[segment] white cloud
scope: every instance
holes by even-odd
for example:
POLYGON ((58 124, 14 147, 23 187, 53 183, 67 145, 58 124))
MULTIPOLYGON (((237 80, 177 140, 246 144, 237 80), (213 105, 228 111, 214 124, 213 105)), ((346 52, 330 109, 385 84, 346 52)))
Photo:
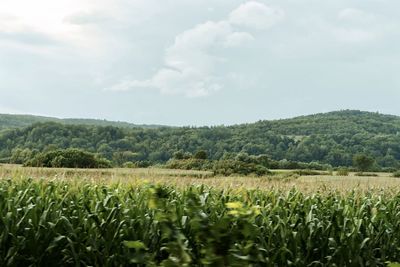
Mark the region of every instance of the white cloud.
POLYGON ((227 59, 215 51, 223 50, 227 48, 237 48, 255 40, 255 37, 249 32, 239 31, 236 26, 241 25, 249 27, 249 30, 254 29, 262 29, 270 27, 282 18, 282 12, 257 2, 252 1, 245 4, 241 5, 231 13, 228 19, 219 21, 210 21, 200 24, 177 35, 173 44, 165 50, 164 63, 164 67, 160 69, 148 80, 125 80, 107 89, 114 91, 126 91, 138 88, 153 88, 157 89, 164 94, 183 95, 187 97, 197 97, 206 96, 223 88, 224 84, 222 76, 216 74, 217 70, 220 72, 227 59))
POLYGON ((177 36, 173 45, 166 49, 164 61, 165 67, 157 71, 151 79, 142 81, 124 81, 110 88, 111 90, 120 91, 125 91, 134 88, 158 88, 162 94, 182 94, 188 97, 192 97, 205 96, 220 89, 221 87, 213 73, 215 66, 219 63, 219 58, 211 54, 209 50, 213 47, 221 46, 229 42, 229 38, 236 33, 232 31, 230 24, 224 21, 220 22, 215 22, 209 21, 184 32, 177 36))
POLYGON ((363 43, 370 42, 376 40, 385 33, 386 29, 385 22, 379 21, 377 16, 359 9, 349 8, 345 8, 338 13, 337 18, 340 23, 332 27, 332 32, 336 40, 343 42, 352 43, 363 43))
POLYGON ((272 26, 283 19, 284 15, 284 11, 282 9, 265 5, 259 2, 254 1, 250 1, 241 5, 230 13, 229 20, 232 24, 242 26, 259 29, 264 29, 268 28, 272 26))
POLYGON ((5 0, 0 2, 0 9, 5 14, 13 18, 13 19, 8 26, 8 31, 16 31, 22 28, 28 28, 38 32, 51 35, 55 37, 64 37, 75 33, 75 29, 64 23, 63 20, 66 16, 80 11, 90 7, 88 1, 66 0, 57 0, 59 1, 45 0, 30 1, 20 0, 5 0))
POLYGON ((43 44, 51 43, 66 47, 85 48, 92 48, 87 51, 93 51, 95 46, 95 39, 79 25, 69 23, 65 20, 74 14, 79 14, 87 10, 94 10, 96 5, 89 0, 57 0, 59 1, 45 0, 30 1, 22 0, 4 0, 0 2, 0 9, 2 13, 0 16, 0 38, 2 43, 13 43, 15 47, 27 47, 34 52, 40 52, 43 44))
POLYGON ((370 14, 362 10, 358 9, 351 8, 348 8, 341 10, 338 15, 338 19, 342 21, 349 22, 358 23, 362 23, 362 24, 374 22, 376 17, 372 14, 370 14))
MULTIPOLYGON (((400 4, 399 0, 343 1, 261 0, 59 0, 0 0, 0 99, 6 99, 8 107, 28 112, 45 113, 62 116, 112 116, 117 119, 136 120, 143 123, 182 124, 223 123, 255 120, 271 116, 284 116, 298 112, 313 112, 322 107, 299 101, 303 97, 312 96, 315 103, 323 103, 327 97, 333 98, 331 102, 356 107, 359 103, 378 108, 384 106, 396 107, 394 99, 399 99, 400 85, 398 70, 400 59, 400 18, 397 13, 400 4), (135 90, 134 94, 98 91, 111 85, 113 90, 135 90), (60 99, 67 103, 80 103, 87 107, 80 109, 61 104, 60 99), (269 17, 256 15, 269 9, 278 10, 269 17), (282 101, 293 104, 282 113, 282 101), (185 98, 212 95, 199 101, 185 98), (356 96, 362 91, 369 96, 359 100, 356 96), (268 30, 271 21, 279 23, 268 30), (166 98, 165 93, 180 96, 166 98), (42 105, 34 105, 35 101, 41 101, 42 105), (268 99, 277 99, 266 105, 268 99), (153 115, 136 115, 142 112, 153 115), (269 3, 278 7, 260 4, 269 3), (344 103, 336 99, 347 99, 344 103), (221 113, 221 102, 225 112, 221 113), (182 114, 181 109, 189 111, 182 114)), ((7 107, 0 105, 0 110, 7 111, 7 107)), ((400 108, 391 110, 400 114, 400 108)))
POLYGON ((7 33, 11 33, 16 31, 20 31, 23 27, 18 22, 17 18, 14 16, 10 14, 1 14, 0 12, 0 32, 7 33))
POLYGON ((227 37, 224 44, 228 47, 240 46, 255 40, 254 36, 249 33, 245 32, 235 32, 227 36, 227 37))
POLYGON ((136 80, 125 80, 107 89, 113 91, 128 91, 133 89, 131 88, 158 88, 162 94, 182 94, 188 97, 197 97, 206 96, 213 92, 220 90, 222 86, 213 77, 193 68, 188 68, 181 71, 166 68, 162 68, 149 80, 138 81, 136 80))

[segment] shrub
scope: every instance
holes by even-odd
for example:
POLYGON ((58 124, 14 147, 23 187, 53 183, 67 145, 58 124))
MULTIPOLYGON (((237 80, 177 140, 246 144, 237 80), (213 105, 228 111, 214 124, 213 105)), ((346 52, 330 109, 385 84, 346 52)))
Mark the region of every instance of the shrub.
POLYGON ((110 162, 106 159, 97 157, 95 154, 87 152, 82 150, 76 149, 70 149, 62 150, 60 149, 47 152, 40 153, 32 159, 25 162, 23 166, 39 167, 62 168, 108 168, 112 167, 110 162))
POLYGON ((122 167, 125 168, 135 168, 138 166, 133 162, 125 162, 122 167))
POLYGON ((362 172, 370 170, 373 166, 375 162, 375 160, 371 157, 367 155, 363 154, 358 154, 353 157, 353 166, 358 170, 362 172))
POLYGON ((393 177, 400 178, 400 171, 397 171, 393 173, 393 177))
POLYGON ((306 169, 304 170, 300 170, 294 171, 294 173, 299 175, 302 176, 306 176, 323 175, 328 175, 328 173, 312 170, 306 169))
POLYGON ((166 168, 173 169, 194 170, 211 170, 212 168, 212 164, 210 161, 201 159, 189 158, 191 159, 187 159, 177 160, 175 159, 169 160, 165 166, 166 168))
POLYGON ((355 174, 357 175, 355 176, 373 177, 378 177, 378 174, 374 173, 369 173, 359 172, 355 174))
POLYGON ((146 168, 152 166, 152 163, 149 161, 143 160, 145 161, 139 161, 135 162, 138 167, 141 168, 146 168))
POLYGON ((337 171, 336 175, 341 176, 348 176, 349 174, 349 170, 346 168, 339 168, 337 171))
POLYGON ((194 155, 195 160, 196 159, 205 160, 208 158, 207 152, 203 150, 201 150, 197 151, 194 155))
POLYGON ((252 163, 250 163, 234 160, 220 160, 215 162, 213 169, 214 175, 222 175, 226 176, 235 175, 248 175, 253 174, 258 176, 262 176, 268 174, 270 174, 270 172, 266 167, 252 163))
POLYGON ((178 160, 174 159, 168 161, 165 167, 171 169, 197 170, 213 171, 214 175, 221 175, 225 176, 236 175, 248 175, 253 174, 259 176, 265 175, 270 173, 268 169, 261 165, 249 162, 245 162, 232 159, 227 159, 223 160, 213 161, 198 159, 191 158, 191 159, 178 160))
POLYGON ((173 154, 173 158, 177 160, 181 160, 184 159, 184 153, 182 151, 178 151, 173 154))

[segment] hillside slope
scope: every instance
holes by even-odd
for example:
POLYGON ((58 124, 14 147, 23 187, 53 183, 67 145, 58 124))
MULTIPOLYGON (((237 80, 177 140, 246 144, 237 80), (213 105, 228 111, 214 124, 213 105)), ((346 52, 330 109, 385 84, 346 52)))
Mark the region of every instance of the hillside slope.
POLYGON ((75 124, 82 125, 105 126, 121 127, 130 128, 135 128, 139 127, 144 128, 156 128, 160 126, 154 125, 138 125, 126 122, 113 121, 93 119, 73 119, 75 118, 62 119, 50 117, 26 115, 0 114, 0 130, 12 128, 21 128, 25 127, 30 126, 36 123, 53 122, 64 124, 68 124, 72 125, 75 124))
POLYGON ((14 160, 23 157, 29 157, 38 151, 60 148, 75 147, 98 153, 118 164, 128 161, 139 161, 164 162, 171 158, 176 151, 194 153, 199 150, 205 150, 211 159, 217 159, 242 152, 253 155, 266 154, 272 158, 278 160, 286 159, 295 161, 328 163, 334 166, 347 166, 352 164, 352 157, 358 153, 364 153, 373 156, 381 167, 398 167, 400 158, 400 117, 375 113, 347 110, 272 121, 260 121, 255 123, 230 126, 204 127, 193 128, 187 127, 174 128, 160 127, 155 129, 108 127, 88 125, 72 125, 49 122, 36 124, 23 128, 4 131, 0 134, 0 158, 14 160))
POLYGON ((376 113, 351 110, 345 110, 341 111, 337 111, 312 115, 296 117, 297 118, 271 121, 263 121, 256 123, 277 133, 288 135, 295 135, 332 134, 349 134, 347 133, 358 134, 366 133, 373 134, 395 134, 400 133, 400 117, 391 115, 387 115, 376 113))

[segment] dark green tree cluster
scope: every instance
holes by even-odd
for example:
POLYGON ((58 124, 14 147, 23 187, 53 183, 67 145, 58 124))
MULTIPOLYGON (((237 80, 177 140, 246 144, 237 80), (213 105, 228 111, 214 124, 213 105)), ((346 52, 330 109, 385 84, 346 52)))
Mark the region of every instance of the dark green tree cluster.
POLYGON ((253 175, 262 176, 270 173, 270 172, 265 166, 258 164, 249 162, 245 162, 237 160, 232 160, 226 159, 228 160, 219 160, 214 163, 213 168, 214 175, 221 175, 225 176, 236 175, 253 175))
POLYGON ((189 153, 178 152, 174 158, 168 161, 165 165, 166 168, 175 169, 212 171, 216 175, 222 175, 226 176, 235 175, 253 175, 262 176, 270 173, 269 169, 299 169, 311 171, 312 170, 326 170, 331 169, 331 166, 326 164, 321 164, 313 162, 311 163, 301 163, 284 160, 278 161, 270 159, 267 155, 258 155, 256 156, 245 153, 233 154, 225 154, 224 157, 218 160, 208 160, 205 158, 199 158, 199 155, 204 153, 197 153, 192 156, 188 156, 189 153), (186 155, 183 158, 182 155, 186 155))
POLYGON ((358 170, 362 172, 371 170, 375 162, 375 160, 371 157, 367 155, 363 154, 358 154, 353 157, 353 166, 358 170))
POLYGON ((26 161, 24 164, 25 166, 38 167, 66 168, 111 168, 111 163, 107 160, 103 158, 100 158, 93 154, 77 149, 72 149, 60 150, 61 149, 47 152, 40 153, 30 160, 26 161))
POLYGON ((163 163, 174 157, 178 159, 201 158, 205 156, 210 160, 230 159, 227 155, 235 156, 242 153, 254 156, 265 155, 279 163, 278 167, 291 168, 303 162, 310 164, 328 164, 334 167, 345 166, 353 166, 353 155, 364 154, 374 158, 376 168, 398 168, 400 157, 400 117, 357 111, 341 111, 283 120, 269 121, 261 121, 251 124, 245 124, 230 126, 200 127, 121 128, 108 126, 74 125, 59 124, 51 122, 35 124, 25 128, 4 130, 0 132, 0 161, 20 163, 40 152, 45 152, 57 149, 78 148, 92 153, 96 153, 120 166, 128 162, 136 164, 163 163))

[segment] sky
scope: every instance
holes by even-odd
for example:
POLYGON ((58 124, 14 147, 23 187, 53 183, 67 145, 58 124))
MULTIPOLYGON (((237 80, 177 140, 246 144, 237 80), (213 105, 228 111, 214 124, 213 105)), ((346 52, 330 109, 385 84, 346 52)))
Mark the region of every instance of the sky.
POLYGON ((222 0, 0 0, 0 113, 44 115, 65 118, 93 118, 124 121, 141 124, 186 125, 225 125, 296 116, 343 109, 355 109, 400 115, 400 19, 398 15, 400 0, 260 0, 256 1, 222 0))

